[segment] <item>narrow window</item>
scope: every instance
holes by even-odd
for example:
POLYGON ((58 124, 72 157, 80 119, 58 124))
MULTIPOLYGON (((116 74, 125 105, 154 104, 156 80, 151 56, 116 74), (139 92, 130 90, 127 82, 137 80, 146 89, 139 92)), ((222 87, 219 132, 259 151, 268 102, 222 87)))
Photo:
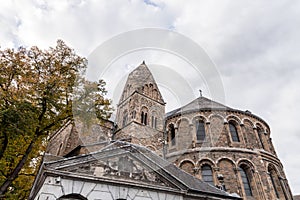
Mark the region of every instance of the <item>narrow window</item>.
POLYGON ((151 124, 152 126, 153 129, 154 127, 154 116, 151 116, 152 121, 151 119, 152 123, 151 124))
POLYGON ((273 187, 277 198, 279 198, 279 194, 276 186, 274 178, 274 174, 276 174, 274 170, 270 170, 272 171, 269 171, 269 173, 272 184, 273 187))
POLYGON ((249 178, 245 170, 246 169, 240 168, 240 172, 242 180, 243 185, 245 192, 246 196, 252 196, 252 192, 249 180, 249 178))
POLYGON ((147 125, 147 113, 144 113, 142 110, 141 117, 141 123, 145 125, 147 125))
POLYGON ((143 124, 146 125, 147 125, 147 114, 146 112, 144 116, 144 120, 143 124))
POLYGON ((214 185, 213 176, 212 168, 208 165, 206 164, 202 166, 201 169, 202 179, 203 181, 212 185, 214 185))
POLYGON ((136 111, 132 111, 132 119, 135 119, 136 115, 136 111))
POLYGON ((157 117, 153 116, 151 117, 152 121, 151 119, 152 123, 152 128, 155 128, 156 130, 157 126, 157 117))
POLYGON ((232 141, 237 142, 239 142, 240 141, 238 135, 236 127, 233 123, 229 123, 229 127, 231 135, 232 141))
POLYGON ((171 145, 175 145, 176 144, 175 129, 173 124, 172 123, 169 127, 170 131, 170 139, 171 145))
POLYGON ((261 134, 264 134, 260 128, 257 128, 257 130, 260 142, 263 149, 265 149, 263 142, 263 138, 262 140, 263 135, 261 134))
POLYGON ((196 134, 197 140, 201 140, 199 141, 205 140, 206 135, 205 132, 204 122, 202 121, 197 121, 196 124, 196 134))
POLYGON ((144 112, 142 110, 141 115, 141 122, 143 125, 144 119, 144 112))

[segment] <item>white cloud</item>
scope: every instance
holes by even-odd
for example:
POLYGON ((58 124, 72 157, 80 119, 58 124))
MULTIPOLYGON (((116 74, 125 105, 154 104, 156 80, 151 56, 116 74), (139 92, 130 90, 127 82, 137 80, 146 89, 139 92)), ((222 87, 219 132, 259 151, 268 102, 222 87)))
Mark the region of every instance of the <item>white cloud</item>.
POLYGON ((300 194, 300 182, 297 178, 300 165, 298 153, 300 149, 298 144, 300 140, 300 129, 298 125, 300 106, 300 88, 299 56, 300 44, 300 2, 275 0, 271 2, 259 0, 238 1, 228 0, 220 1, 214 0, 206 1, 154 0, 150 1, 134 0, 125 1, 121 0, 98 1, 94 0, 53 0, 49 1, 37 0, 31 0, 24 3, 17 1, 1 1, 0 14, 0 45, 2 49, 6 47, 27 46, 36 45, 43 48, 54 45, 57 39, 62 39, 82 55, 87 56, 97 46, 111 37, 120 33, 134 29, 146 27, 157 27, 173 29, 191 38, 203 47, 216 64, 222 76, 227 98, 226 103, 230 106, 244 110, 248 109, 265 119, 271 127, 273 140, 280 158, 284 165, 294 194, 300 194))

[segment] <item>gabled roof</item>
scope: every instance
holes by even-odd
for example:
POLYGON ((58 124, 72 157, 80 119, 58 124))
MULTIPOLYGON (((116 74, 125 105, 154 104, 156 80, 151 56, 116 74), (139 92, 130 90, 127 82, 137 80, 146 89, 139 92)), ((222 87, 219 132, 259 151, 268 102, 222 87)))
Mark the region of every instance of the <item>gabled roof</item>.
MULTIPOLYGON (((104 168, 98 170, 102 173, 101 177, 96 174, 99 178, 118 180, 122 182, 134 183, 140 185, 146 185, 164 188, 170 188, 170 190, 182 192, 186 192, 197 195, 206 195, 223 199, 239 199, 241 198, 234 197, 223 191, 218 189, 211 185, 206 183, 183 171, 171 163, 170 163, 144 147, 121 141, 117 141, 110 144, 99 151, 84 155, 44 163, 44 168, 53 171, 79 174, 82 173, 81 169, 90 169, 92 163, 99 168, 104 168), (128 163, 134 167, 126 167, 125 163, 128 163), (127 173, 125 169, 129 170, 127 173), (127 174, 128 176, 123 176, 127 174)), ((92 168, 95 172, 90 174, 87 172, 83 173, 85 177, 90 176, 96 177, 95 176, 96 169, 92 168)))
POLYGON ((169 112, 166 115, 167 117, 183 113, 187 112, 203 110, 212 110, 216 109, 221 110, 235 110, 231 108, 222 104, 209 99, 205 97, 199 97, 186 105, 182 107, 169 112))

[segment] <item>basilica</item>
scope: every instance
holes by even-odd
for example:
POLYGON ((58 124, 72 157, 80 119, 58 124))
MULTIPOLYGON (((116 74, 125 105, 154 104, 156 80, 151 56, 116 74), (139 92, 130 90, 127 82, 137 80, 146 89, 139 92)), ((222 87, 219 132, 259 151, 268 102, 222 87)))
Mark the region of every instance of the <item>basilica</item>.
POLYGON ((264 120, 249 111, 243 111, 235 109, 214 101, 201 95, 186 105, 166 113, 165 108, 166 103, 148 66, 144 62, 129 74, 118 104, 115 121, 105 121, 87 128, 84 124, 71 122, 67 124, 58 131, 52 134, 41 166, 35 180, 29 199, 36 200, 58 200, 70 199, 93 200, 99 199, 112 200, 208 200, 236 199, 259 200, 293 200, 292 194, 281 163, 272 144, 270 127, 264 120))

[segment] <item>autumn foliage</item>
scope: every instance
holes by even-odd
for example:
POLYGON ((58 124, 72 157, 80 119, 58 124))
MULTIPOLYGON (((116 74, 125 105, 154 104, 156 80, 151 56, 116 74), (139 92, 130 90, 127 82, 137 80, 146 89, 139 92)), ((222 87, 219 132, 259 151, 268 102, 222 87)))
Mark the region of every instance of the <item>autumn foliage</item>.
POLYGON ((37 47, 33 47, 29 49, 21 47, 17 50, 11 49, 0 50, 0 197, 7 199, 26 199, 28 195, 40 162, 42 154, 47 143, 47 137, 52 133, 56 131, 66 123, 74 119, 74 114, 85 113, 84 117, 88 117, 89 110, 95 113, 98 119, 109 118, 112 110, 110 106, 111 102, 103 96, 106 94, 105 86, 105 82, 101 80, 97 83, 88 81, 81 76, 87 66, 87 60, 79 56, 61 40, 58 40, 55 48, 50 48, 47 50, 42 50, 37 47), (83 85, 80 89, 74 90, 74 85, 83 85), (84 88, 93 88, 92 91, 86 92, 84 88), (76 97, 76 110, 74 107, 75 102, 74 97, 76 97), (89 98, 83 97, 85 94, 89 98))

